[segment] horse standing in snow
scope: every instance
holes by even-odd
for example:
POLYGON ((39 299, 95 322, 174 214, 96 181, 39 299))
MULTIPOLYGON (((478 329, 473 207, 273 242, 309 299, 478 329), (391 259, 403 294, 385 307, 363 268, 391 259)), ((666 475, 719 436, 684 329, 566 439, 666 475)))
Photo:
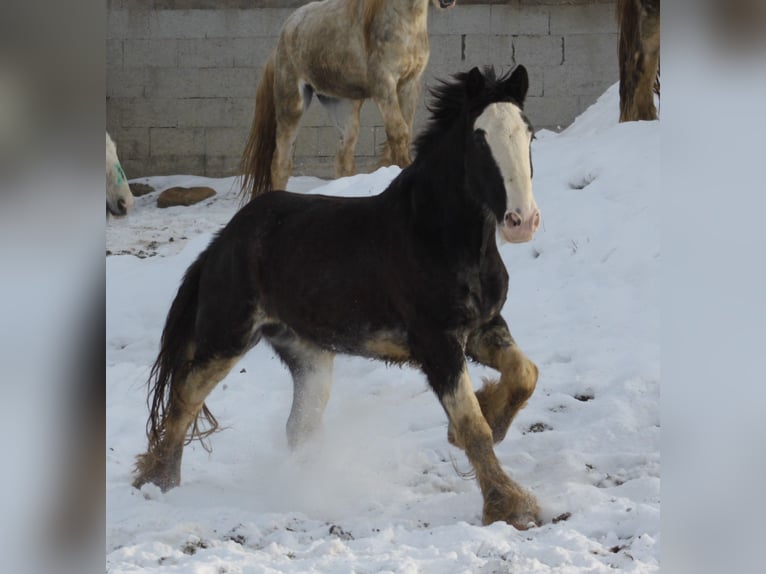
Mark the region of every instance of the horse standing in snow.
POLYGON ((657 111, 654 102, 654 94, 660 94, 659 73, 660 49, 660 0, 618 0, 617 13, 619 28, 619 47, 618 54, 620 73, 620 122, 657 119, 657 111))
POLYGON ((436 88, 429 127, 415 140, 416 158, 377 197, 347 198, 275 192, 258 196, 241 209, 187 270, 169 312, 150 379, 147 452, 137 457, 135 487, 151 482, 166 490, 179 484, 184 442, 209 435, 218 425, 203 401, 249 349, 265 338, 292 373, 294 388, 293 403, 287 423, 288 444, 294 448, 319 427, 329 395, 334 354, 343 353, 420 367, 447 414, 449 442, 464 450, 474 470, 484 499, 483 523, 504 520, 521 529, 540 522, 537 501, 503 471, 493 449, 536 387, 538 369, 517 346, 500 312, 507 297, 508 275, 498 251, 497 236, 508 242, 530 241, 541 220, 532 192, 531 127, 521 109, 529 86, 526 69, 521 66, 500 79, 491 68, 460 74, 436 88), (474 392, 466 365, 466 356, 501 372, 500 380, 474 392), (198 424, 204 418, 211 425, 204 430, 198 424))
POLYGON ((125 215, 131 209, 134 199, 125 174, 122 168, 117 155, 116 147, 107 131, 106 136, 106 207, 107 215, 111 214, 117 216, 125 215))
MULTIPOLYGON (((253 122, 241 163, 242 182, 241 193, 252 198, 266 191, 285 188, 292 171, 293 150, 300 120, 315 93, 332 118, 340 133, 341 141, 335 162, 336 178, 355 174, 354 150, 359 134, 360 112, 364 99, 373 98, 383 118, 387 139, 380 162, 381 167, 393 164, 404 167, 411 162, 410 151, 411 134, 415 111, 420 93, 421 77, 429 59, 429 42, 427 30, 428 0, 325 0, 304 5, 290 15, 282 28, 276 48, 269 57, 257 90, 253 122)), ((436 7, 449 8, 455 4, 455 0, 430 0, 436 7)))

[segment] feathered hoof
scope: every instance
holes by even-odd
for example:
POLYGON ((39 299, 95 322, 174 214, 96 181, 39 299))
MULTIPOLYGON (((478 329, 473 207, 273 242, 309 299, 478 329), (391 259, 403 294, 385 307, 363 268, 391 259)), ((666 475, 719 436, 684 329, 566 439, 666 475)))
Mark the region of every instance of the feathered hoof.
POLYGON ((493 488, 485 497, 483 512, 483 524, 487 525, 497 521, 503 521, 522 531, 542 524, 540 517, 540 509, 534 496, 517 486, 513 485, 505 488, 493 488))
POLYGON ((156 484, 164 493, 180 484, 180 469, 176 470, 160 463, 159 459, 148 453, 137 456, 136 462, 136 472, 135 477, 132 483, 133 487, 139 489, 146 483, 156 484))

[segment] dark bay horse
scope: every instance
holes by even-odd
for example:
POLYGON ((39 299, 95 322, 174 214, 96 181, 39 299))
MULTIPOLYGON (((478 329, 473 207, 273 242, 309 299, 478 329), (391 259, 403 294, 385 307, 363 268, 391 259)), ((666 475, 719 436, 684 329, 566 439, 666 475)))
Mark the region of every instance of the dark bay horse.
POLYGON ((301 117, 308 107, 315 92, 340 132, 341 143, 335 161, 335 177, 353 175, 355 171, 354 151, 359 134, 360 110, 365 99, 373 98, 383 118, 387 139, 379 164, 404 167, 410 163, 411 132, 421 86, 421 77, 429 58, 427 19, 429 2, 440 8, 451 8, 457 0, 325 0, 304 5, 289 16, 281 31, 276 48, 269 57, 257 89, 253 122, 241 163, 242 194, 251 198, 266 191, 285 189, 292 171, 293 149, 301 117))
POLYGON ((521 529, 540 522, 537 501, 502 470, 492 444, 503 439, 513 418, 535 390, 538 368, 520 351, 500 313, 507 296, 508 275, 498 251, 497 240, 520 242, 531 240, 541 220, 532 192, 531 127, 522 111, 529 81, 522 65, 500 79, 491 68, 458 74, 433 90, 430 124, 415 142, 416 159, 378 196, 358 198, 301 195, 281 191, 261 194, 242 208, 187 270, 167 317, 159 353, 150 377, 148 451, 137 458, 135 487, 151 481, 164 490, 179 485, 184 441, 205 437, 218 425, 204 404, 205 398, 249 349, 265 338, 293 374, 294 398, 287 424, 288 443, 294 448, 319 427, 330 392, 333 359, 336 352, 419 366, 446 412, 449 421, 448 440, 466 452, 484 497, 483 523, 504 520, 521 529), (466 356, 500 371, 500 379, 475 393, 466 366, 466 356), (207 418, 208 428, 197 426, 207 418))

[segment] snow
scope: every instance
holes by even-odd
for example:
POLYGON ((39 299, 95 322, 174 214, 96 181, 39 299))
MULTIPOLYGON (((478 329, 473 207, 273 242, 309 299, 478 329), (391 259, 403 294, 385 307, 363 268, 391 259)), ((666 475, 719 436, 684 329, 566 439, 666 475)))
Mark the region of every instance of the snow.
MULTIPOLYGON (((216 389, 206 402, 226 430, 211 437, 211 455, 197 443, 185 447, 181 486, 164 494, 151 484, 138 491, 130 486, 134 457, 145 450, 146 383, 169 305, 187 266, 238 208, 237 180, 179 176, 140 179, 159 190, 175 185, 210 185, 219 194, 193 207, 156 209, 156 193, 136 198, 133 212, 126 218, 110 220, 107 230, 107 450, 107 572, 486 572, 658 572, 660 547, 659 290, 659 122, 617 123, 618 95, 616 84, 563 133, 539 132, 533 150, 535 195, 544 223, 530 243, 500 246, 512 282, 503 312, 518 343, 541 369, 537 390, 495 452, 509 474, 538 497, 546 524, 522 533, 503 523, 481 526, 481 496, 475 481, 460 475, 471 468, 462 452, 448 444, 445 414, 418 371, 350 357, 336 359, 333 389, 320 434, 297 453, 289 453, 284 431, 293 391, 289 374, 266 344, 254 348, 216 389)), ((303 176, 290 179, 289 190, 358 196, 380 193, 400 170, 394 167, 331 182, 303 176)), ((493 371, 471 364, 470 371, 476 388, 493 371)))

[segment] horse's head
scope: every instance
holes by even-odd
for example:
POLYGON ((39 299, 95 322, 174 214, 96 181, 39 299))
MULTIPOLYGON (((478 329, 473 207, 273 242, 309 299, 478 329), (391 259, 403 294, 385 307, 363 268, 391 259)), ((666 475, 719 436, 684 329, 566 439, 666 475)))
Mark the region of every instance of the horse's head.
POLYGON ((123 170, 119 162, 115 162, 111 166, 107 165, 107 175, 106 209, 109 214, 116 216, 126 215, 131 208, 134 202, 132 193, 123 170))
POLYGON ((506 241, 517 243, 529 241, 539 226, 541 215, 532 193, 531 143, 534 132, 523 112, 523 105, 528 89, 528 77, 526 69, 519 65, 508 77, 496 79, 492 68, 487 69, 484 74, 476 67, 463 76, 468 108, 472 110, 466 149, 466 168, 469 187, 480 195, 481 201, 486 204, 495 215, 500 233, 506 241))
POLYGON ((107 133, 106 140, 106 213, 116 216, 126 215, 133 205, 134 199, 125 174, 118 159, 115 146, 107 133))
POLYGON ((456 4, 456 0, 431 0, 433 5, 438 8, 445 9, 451 8, 452 7, 456 4))

